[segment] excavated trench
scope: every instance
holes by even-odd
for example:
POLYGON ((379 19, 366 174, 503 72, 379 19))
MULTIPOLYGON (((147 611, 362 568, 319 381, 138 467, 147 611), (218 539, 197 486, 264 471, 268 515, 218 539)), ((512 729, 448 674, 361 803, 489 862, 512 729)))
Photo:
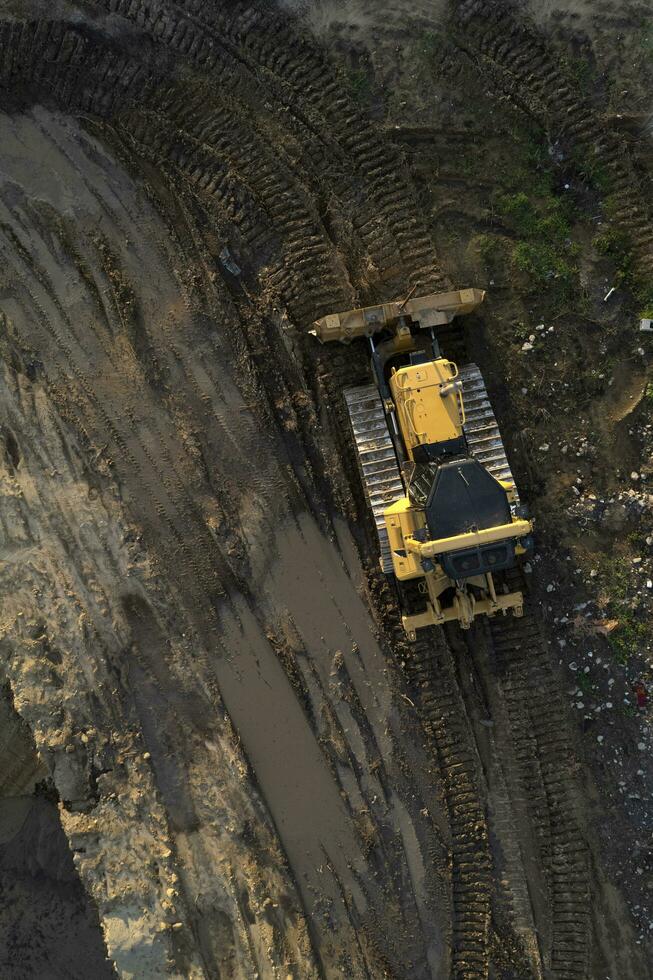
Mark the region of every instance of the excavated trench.
MULTIPOLYGON (((361 352, 317 349, 305 329, 316 316, 361 302, 447 286, 399 151, 354 102, 324 52, 292 17, 269 5, 113 1, 44 12, 39 4, 0 23, 1 153, 0 169, 2 522, 0 668, 11 695, 2 729, 10 745, 0 780, 6 791, 0 859, 26 918, 0 917, 0 943, 7 976, 38 976, 44 962, 53 976, 308 977, 593 977, 619 960, 601 934, 600 871, 592 867, 571 734, 560 706, 558 680, 534 612, 520 625, 478 626, 465 642, 455 633, 428 635, 412 648, 400 637, 390 594, 373 569, 374 547, 346 428, 340 389, 366 369, 361 352), (32 965, 25 965, 25 932, 32 918, 42 924, 32 965)), ((500 5, 461 4, 453 44, 490 66, 494 83, 542 104, 538 72, 516 70, 533 53, 520 27, 507 32, 520 56, 492 38, 507 35, 500 5)), ((591 118, 569 109, 569 137, 595 140, 591 118)), ((616 179, 630 188, 629 170, 608 142, 599 144, 616 179)), ((632 188, 622 218, 643 230, 632 188)), ((636 956, 621 970, 620 978, 644 976, 636 956)), ((642 234, 637 256, 645 269, 651 253, 642 234)), ((537 71, 550 71, 539 48, 537 71)))

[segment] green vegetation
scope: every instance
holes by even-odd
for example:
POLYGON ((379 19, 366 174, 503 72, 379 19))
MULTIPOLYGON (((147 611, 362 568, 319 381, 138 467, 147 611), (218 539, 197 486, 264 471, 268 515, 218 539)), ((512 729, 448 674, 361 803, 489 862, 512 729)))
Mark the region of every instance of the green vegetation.
MULTIPOLYGON (((644 281, 640 279, 635 271, 631 240, 627 233, 613 228, 608 228, 594 238, 593 244, 599 253, 610 257, 616 264, 615 284, 630 289, 640 306, 639 316, 653 318, 653 285, 649 280, 644 281)), ((613 198, 608 198, 605 203, 607 211, 613 209, 613 198)))
POLYGON ((620 625, 610 636, 610 643, 619 663, 626 665, 632 656, 640 653, 650 637, 650 630, 646 624, 636 619, 632 610, 624 607, 617 607, 616 612, 620 625))
POLYGON ((417 54, 427 61, 436 64, 441 54, 442 42, 441 37, 433 31, 428 30, 417 40, 416 49, 417 54))
POLYGON ((487 265, 492 263, 497 259, 503 259, 504 247, 502 240, 497 237, 492 235, 483 234, 476 237, 475 241, 480 255, 487 265))
MULTIPOLYGON (((571 240, 570 208, 565 200, 555 196, 549 188, 546 194, 538 197, 528 194, 522 190, 516 193, 499 195, 496 202, 499 211, 506 222, 521 239, 512 247, 512 261, 515 268, 524 273, 531 279, 534 288, 553 287, 560 298, 567 296, 577 277, 577 258, 579 249, 571 240)), ((541 181, 539 191, 545 189, 541 181)))
POLYGON ((640 45, 646 59, 653 61, 653 21, 646 22, 641 31, 640 38, 640 45))
POLYGON ((633 567, 629 558, 616 559, 605 556, 601 566, 601 578, 602 584, 609 598, 609 617, 618 620, 619 625, 609 636, 609 642, 618 662, 624 665, 628 663, 631 657, 640 653, 650 639, 650 626, 639 618, 637 608, 633 606, 632 597, 637 595, 639 584, 633 573, 633 567))
POLYGON ((365 68, 359 67, 359 68, 349 71, 348 76, 349 87, 355 100, 361 103, 368 101, 371 95, 371 81, 368 73, 365 68))
POLYGON ((590 90, 596 76, 595 70, 591 63, 585 58, 576 58, 568 62, 568 70, 570 75, 573 79, 580 90, 586 92, 590 90))
POLYGON ((607 228, 593 239, 593 245, 601 255, 609 256, 614 262, 616 267, 615 285, 631 285, 633 276, 633 261, 630 238, 625 232, 612 228, 607 228))
POLYGON ((603 196, 607 194, 610 188, 610 176, 604 165, 593 154, 589 153, 581 146, 575 145, 572 150, 570 156, 573 166, 584 182, 591 186, 603 196))
POLYGON ((591 693, 594 686, 588 674, 579 673, 577 679, 577 688, 582 691, 586 695, 591 693))
POLYGON ((545 244, 529 243, 524 242, 515 246, 512 256, 515 267, 529 276, 536 287, 541 288, 547 285, 551 280, 555 280, 564 290, 574 282, 577 274, 577 267, 573 265, 562 255, 558 255, 552 247, 545 244))

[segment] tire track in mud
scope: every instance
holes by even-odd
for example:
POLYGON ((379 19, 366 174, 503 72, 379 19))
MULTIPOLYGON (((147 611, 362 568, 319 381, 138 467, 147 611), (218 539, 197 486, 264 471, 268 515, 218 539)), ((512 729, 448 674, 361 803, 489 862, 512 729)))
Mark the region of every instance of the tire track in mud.
POLYGON ((243 95, 234 88, 234 77, 242 78, 244 65, 248 70, 246 81, 250 86, 260 73, 285 112, 291 112, 302 136, 310 135, 316 144, 307 161, 310 171, 328 176, 329 167, 337 167, 339 180, 348 183, 348 171, 353 166, 356 176, 363 181, 368 200, 362 206, 354 187, 346 200, 353 208, 356 231, 383 279, 396 272, 398 256, 403 270, 409 270, 411 285, 435 289, 443 280, 434 260, 433 249, 426 230, 413 211, 413 193, 406 180, 400 176, 403 161, 397 150, 381 139, 343 89, 318 46, 294 32, 288 19, 273 12, 234 4, 227 15, 222 9, 196 4, 116 3, 106 4, 136 22, 145 23, 150 32, 213 75, 219 72, 214 48, 209 59, 202 53, 207 31, 214 44, 221 47, 226 63, 218 67, 221 81, 228 69, 230 95, 237 101, 243 95))
MULTIPOLYGON (((373 811, 384 842, 373 863, 375 875, 368 878, 370 860, 350 815, 325 767, 324 758, 294 698, 289 698, 288 683, 259 623, 241 598, 233 615, 222 612, 221 634, 213 638, 213 661, 197 649, 206 685, 215 674, 283 840, 289 853, 307 909, 317 913, 312 923, 318 954, 324 957, 326 974, 338 969, 351 976, 380 975, 386 968, 398 972, 400 963, 412 962, 416 976, 428 975, 423 961, 426 935, 433 944, 433 911, 423 905, 419 916, 415 915, 411 888, 395 891, 394 878, 400 865, 387 866, 397 854, 400 805, 392 817, 373 811), (330 874, 357 898, 349 913, 340 912, 340 890, 330 891, 330 874), (330 870, 315 872, 325 856, 312 848, 319 833, 327 843, 330 870), (298 770, 280 770, 279 758, 295 759, 298 770), (354 937, 363 945, 361 955, 344 960, 354 948, 354 937), (225 651, 224 663, 215 663, 217 640, 225 651), (283 717, 269 708, 272 690, 283 717), (337 923, 337 939, 330 937, 333 922, 337 923)), ((64 258, 54 235, 49 243, 52 254, 44 247, 34 250, 34 260, 47 271, 31 281, 24 266, 12 277, 11 264, 6 268, 18 296, 12 303, 30 308, 30 315, 18 317, 23 344, 37 348, 58 398, 65 405, 72 402, 71 420, 88 434, 91 444, 101 444, 96 426, 111 435, 110 424, 115 424, 119 436, 134 427, 145 448, 133 441, 127 444, 140 465, 141 451, 163 467, 171 430, 162 424, 161 403, 135 371, 128 346, 123 351, 128 381, 120 381, 120 326, 115 320, 110 331, 81 319, 81 304, 70 299, 70 274, 63 276, 57 271, 64 258), (91 414, 85 409, 89 383, 95 396, 103 395, 106 403, 91 414), (78 318, 61 314, 69 302, 78 318), (88 324, 80 337, 76 331, 79 322, 88 324), (62 301, 54 304, 51 298, 62 290, 62 301), (116 335, 115 348, 108 343, 109 332, 116 335), (132 404, 132 418, 122 409, 132 404), (49 329, 57 335, 51 343, 49 329)), ((334 609, 343 622, 341 644, 351 637, 351 623, 358 617, 358 647, 370 649, 370 628, 359 601, 350 609, 352 585, 341 571, 343 593, 334 609)), ((375 717, 375 738, 382 738, 387 708, 376 716, 365 689, 374 690, 383 674, 383 658, 375 646, 376 665, 370 664, 371 675, 359 679, 368 717, 375 717)), ((144 494, 142 480, 128 457, 110 449, 123 488, 144 494)), ((327 583, 331 577, 332 546, 318 536, 309 554, 327 583)), ((179 527, 195 536, 200 516, 187 513, 179 527)), ((268 514, 266 528, 288 510, 286 501, 268 514)), ((174 467, 185 475, 185 450, 178 445, 174 467)), ((202 597, 205 584, 195 569, 186 567, 202 597)), ((264 433, 259 435, 258 457, 264 460, 269 447, 264 433)), ((147 532, 156 550, 166 526, 147 532)), ((156 493, 166 472, 162 470, 151 475, 156 493)), ((191 617, 196 626, 205 620, 204 606, 191 617)), ((132 277, 138 274, 138 249, 128 271, 132 277)), ((265 565, 257 570, 259 591, 268 571, 265 565)), ((156 349, 169 334, 164 331, 153 351, 163 364, 162 351, 156 349)), ((12 210, 4 210, 4 234, 8 231, 12 210)), ((320 649, 320 636, 313 636, 308 649, 320 649)), ((192 343, 180 330, 177 347, 192 343)), ((290 585, 285 585, 284 602, 291 606, 290 585)), ((153 329, 162 314, 149 311, 153 329)), ((322 627, 326 637, 334 627, 327 620, 322 627)), ((283 605, 273 596, 269 607, 274 610, 283 605)), ((199 699, 197 710, 205 712, 205 699, 199 699)), ((374 797, 366 780, 365 796, 374 797)), ((300 594, 294 584, 294 603, 300 594)), ((171 475, 170 494, 176 488, 171 475)), ((186 605, 195 606, 192 594, 186 605)), ((10 252, 11 236, 4 247, 10 252)), ((146 227, 141 234, 156 233, 146 227)), ((293 539, 292 524, 286 533, 293 539)), ((397 728, 395 737, 405 738, 397 728)), ((188 362, 188 350, 181 355, 188 362)))
POLYGON ((496 619, 488 624, 496 661, 495 668, 507 714, 521 781, 528 806, 550 895, 552 922, 550 946, 550 969, 553 976, 573 980, 585 980, 589 974, 590 908, 590 886, 589 851, 577 814, 577 805, 570 768, 573 759, 568 722, 564 716, 559 689, 541 633, 527 607, 521 620, 496 619))
MULTIPOLYGON (((97 776, 87 789, 94 801, 89 827, 65 806, 62 813, 84 880, 103 913, 108 944, 113 947, 114 923, 118 920, 119 948, 113 950, 120 967, 132 972, 129 943, 124 944, 124 922, 131 919, 130 898, 137 882, 140 911, 154 912, 155 927, 170 908, 169 892, 157 914, 151 906, 152 886, 147 871, 169 841, 179 857, 177 867, 186 904, 184 920, 204 937, 197 943, 206 963, 229 961, 230 930, 224 928, 225 893, 247 903, 241 926, 256 937, 260 948, 248 964, 242 954, 240 975, 249 976, 264 963, 282 972, 294 963, 302 976, 318 976, 309 949, 293 948, 293 916, 301 917, 268 815, 256 794, 247 795, 242 783, 229 784, 230 765, 219 766, 226 747, 217 738, 225 719, 221 705, 213 705, 211 745, 175 738, 173 753, 165 740, 182 727, 185 733, 197 731, 200 699, 192 689, 197 670, 191 654, 184 669, 178 660, 167 684, 164 677, 170 670, 169 638, 178 643, 177 629, 161 632, 159 616, 130 616, 132 642, 141 648, 124 660, 130 637, 118 608, 126 592, 127 606, 147 612, 143 584, 125 559, 124 533, 115 508, 88 496, 83 455, 56 415, 41 384, 31 385, 16 358, 17 379, 2 378, 0 413, 15 434, 23 454, 10 499, 15 503, 8 540, 20 539, 10 563, 1 563, 2 583, 5 591, 2 656, 10 645, 13 669, 8 672, 31 726, 35 724, 42 756, 50 762, 54 750, 74 761, 79 743, 75 738, 50 746, 51 716, 56 713, 59 725, 90 732, 83 754, 93 758, 97 776), (129 785, 147 800, 148 812, 128 826, 132 846, 127 846, 121 825, 130 818, 129 785), (212 885, 205 872, 218 853, 220 862, 241 855, 236 869, 212 885), (276 910, 261 908, 276 875, 286 878, 287 892, 276 910), (162 797, 169 825, 146 850, 139 845, 148 834, 150 815, 160 822, 162 797), (12 607, 27 625, 29 637, 45 631, 36 642, 5 632, 12 607), (115 741, 128 743, 137 734, 126 772, 116 754, 115 741), (256 841, 267 858, 253 876, 248 851, 256 841), (236 826, 251 824, 247 841, 238 833, 234 848, 228 828, 236 813, 236 826), (144 746, 152 753, 156 785, 141 755, 144 746), (75 624, 83 622, 89 645, 80 649, 75 624), (39 694, 35 699, 23 681, 31 676, 39 694), (59 592, 60 602, 47 608, 53 589, 59 592), (34 595, 38 597, 37 626, 32 621, 34 595), (203 775, 200 767, 208 748, 209 767, 203 775), (129 875, 135 860, 140 866, 135 881, 129 875), (47 719, 43 725, 39 707, 46 701, 47 719), (134 686, 142 675, 147 664, 147 684, 134 686), (44 642, 46 655, 32 659, 44 642), (75 551, 81 568, 69 562, 75 551), (23 566, 20 562, 22 548, 27 549, 23 566), (98 509, 104 520, 92 520, 98 509), (135 727, 134 707, 141 725, 135 727), (280 861, 273 871, 270 860, 280 861)), ((188 941, 183 931, 177 935, 180 974, 198 976, 187 963, 188 941)), ((165 971, 153 953, 136 972, 161 976, 165 971)), ((174 616, 174 602, 159 595, 158 609, 174 616)), ((243 765, 239 756, 227 739, 226 754, 232 765, 243 765)), ((157 936, 151 945, 159 947, 166 937, 157 936)), ((139 922, 129 924, 138 938, 139 922)))
POLYGON ((560 55, 550 48, 534 26, 521 17, 516 9, 498 0, 462 0, 453 4, 456 33, 453 41, 517 107, 524 109, 553 135, 580 148, 590 169, 598 165, 604 169, 611 193, 616 201, 613 217, 630 236, 638 272, 644 278, 653 275, 653 216, 628 148, 620 138, 600 122, 594 109, 579 95, 578 87, 560 68, 560 55))
MULTIPOLYGON (((296 204, 295 197, 306 201, 312 187, 305 188, 300 168, 295 182, 280 178, 282 167, 261 143, 266 133, 248 119, 249 107, 231 115, 209 87, 197 87, 182 78, 164 98, 165 83, 151 66, 138 64, 73 29, 52 24, 49 35, 42 24, 12 33, 9 41, 17 41, 7 78, 14 86, 27 66, 26 80, 50 88, 65 111, 89 111, 108 121, 160 167, 174 166, 180 176, 217 202, 222 225, 238 224, 254 268, 262 251, 277 268, 260 282, 276 287, 294 319, 302 323, 338 306, 350 306, 350 295, 341 285, 347 267, 360 265, 360 258, 345 254, 345 265, 339 265, 338 246, 309 203, 296 204), (204 98, 207 106, 203 117, 191 126, 184 117, 204 98)), ((274 82, 273 92, 285 97, 295 113, 296 132, 311 131, 315 151, 336 142, 338 151, 325 153, 326 165, 353 166, 355 177, 340 191, 343 202, 362 196, 351 211, 356 232, 349 247, 354 251, 362 245, 382 288, 398 282, 436 289, 443 281, 405 180, 398 176, 402 157, 382 141, 348 99, 318 49, 293 34, 286 19, 237 4, 227 14, 220 10, 208 12, 194 5, 194 17, 212 30, 212 39, 229 38, 231 60, 218 77, 228 76, 235 60, 274 82)), ((423 691, 427 728, 435 740, 445 775, 445 790, 452 831, 454 929, 452 966, 456 976, 474 978, 488 976, 488 938, 492 876, 487 824, 475 769, 473 742, 455 672, 453 654, 438 642, 434 660, 447 684, 435 691, 423 691)), ((158 24, 165 24, 165 43, 187 63, 199 63, 205 54, 200 31, 174 14, 182 5, 132 5, 119 8, 148 26, 148 10, 162 10, 158 24)), ((434 649, 430 644, 418 662, 418 684, 433 676, 434 649)), ((153 470, 152 480, 178 493, 173 477, 153 470)), ((85 421, 76 413, 76 424, 83 427, 85 421)), ((199 570, 187 564, 191 577, 199 570)), ((209 78, 218 73, 212 64, 209 78)))

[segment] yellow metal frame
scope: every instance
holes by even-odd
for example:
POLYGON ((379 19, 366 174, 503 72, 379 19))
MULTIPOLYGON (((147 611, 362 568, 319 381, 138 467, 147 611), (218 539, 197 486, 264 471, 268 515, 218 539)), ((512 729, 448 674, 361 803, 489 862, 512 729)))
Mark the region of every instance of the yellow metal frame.
POLYGON ((457 591, 451 606, 442 607, 437 599, 433 602, 429 601, 425 613, 402 616, 402 623, 410 641, 415 641, 417 629, 435 625, 441 625, 447 622, 457 621, 463 629, 469 629, 475 617, 484 614, 491 617, 499 613, 507 614, 510 610, 515 617, 523 616, 523 594, 519 592, 497 595, 492 588, 493 593, 479 600, 469 593, 457 591))
MULTIPOLYGON (((402 616, 402 622, 409 639, 415 640, 417 629, 457 621, 463 629, 469 628, 477 615, 493 616, 510 612, 517 617, 523 615, 523 595, 520 591, 497 595, 491 573, 466 579, 466 586, 476 587, 485 594, 478 598, 466 588, 458 589, 437 562, 432 571, 425 572, 421 563, 423 559, 432 559, 441 554, 480 546, 497 541, 524 537, 532 531, 532 523, 518 518, 511 523, 492 528, 470 532, 444 539, 421 542, 414 537, 415 532, 426 527, 423 513, 412 506, 409 497, 403 497, 384 511, 395 574, 399 581, 423 579, 427 595, 427 607, 424 613, 402 616), (450 605, 444 606, 440 601, 442 594, 454 586, 456 592, 450 605)), ((516 541, 516 551, 524 550, 516 541)))
POLYGON ((409 535, 404 538, 405 547, 407 551, 418 556, 422 559, 429 559, 448 552, 472 548, 499 541, 527 536, 533 528, 529 521, 521 519, 516 519, 509 524, 501 525, 486 529, 468 532, 452 537, 421 542, 409 535))

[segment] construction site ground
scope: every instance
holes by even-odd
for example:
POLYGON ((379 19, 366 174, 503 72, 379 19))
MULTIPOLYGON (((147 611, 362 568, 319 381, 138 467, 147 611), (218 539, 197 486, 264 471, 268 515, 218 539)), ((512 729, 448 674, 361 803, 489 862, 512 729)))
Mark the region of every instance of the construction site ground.
POLYGON ((653 11, 637 0, 586 2, 255 0, 3 0, 0 24, 0 977, 22 978, 369 978, 497 980, 642 980, 653 975, 652 643, 653 577, 653 333, 640 326, 653 316, 653 11), (392 586, 379 570, 375 530, 361 487, 342 389, 369 380, 366 344, 321 346, 308 332, 316 317, 361 305, 471 285, 488 291, 483 309, 443 337, 444 350, 481 366, 521 493, 536 523, 536 554, 515 581, 527 591, 526 616, 422 631, 415 645, 405 639, 392 586))

